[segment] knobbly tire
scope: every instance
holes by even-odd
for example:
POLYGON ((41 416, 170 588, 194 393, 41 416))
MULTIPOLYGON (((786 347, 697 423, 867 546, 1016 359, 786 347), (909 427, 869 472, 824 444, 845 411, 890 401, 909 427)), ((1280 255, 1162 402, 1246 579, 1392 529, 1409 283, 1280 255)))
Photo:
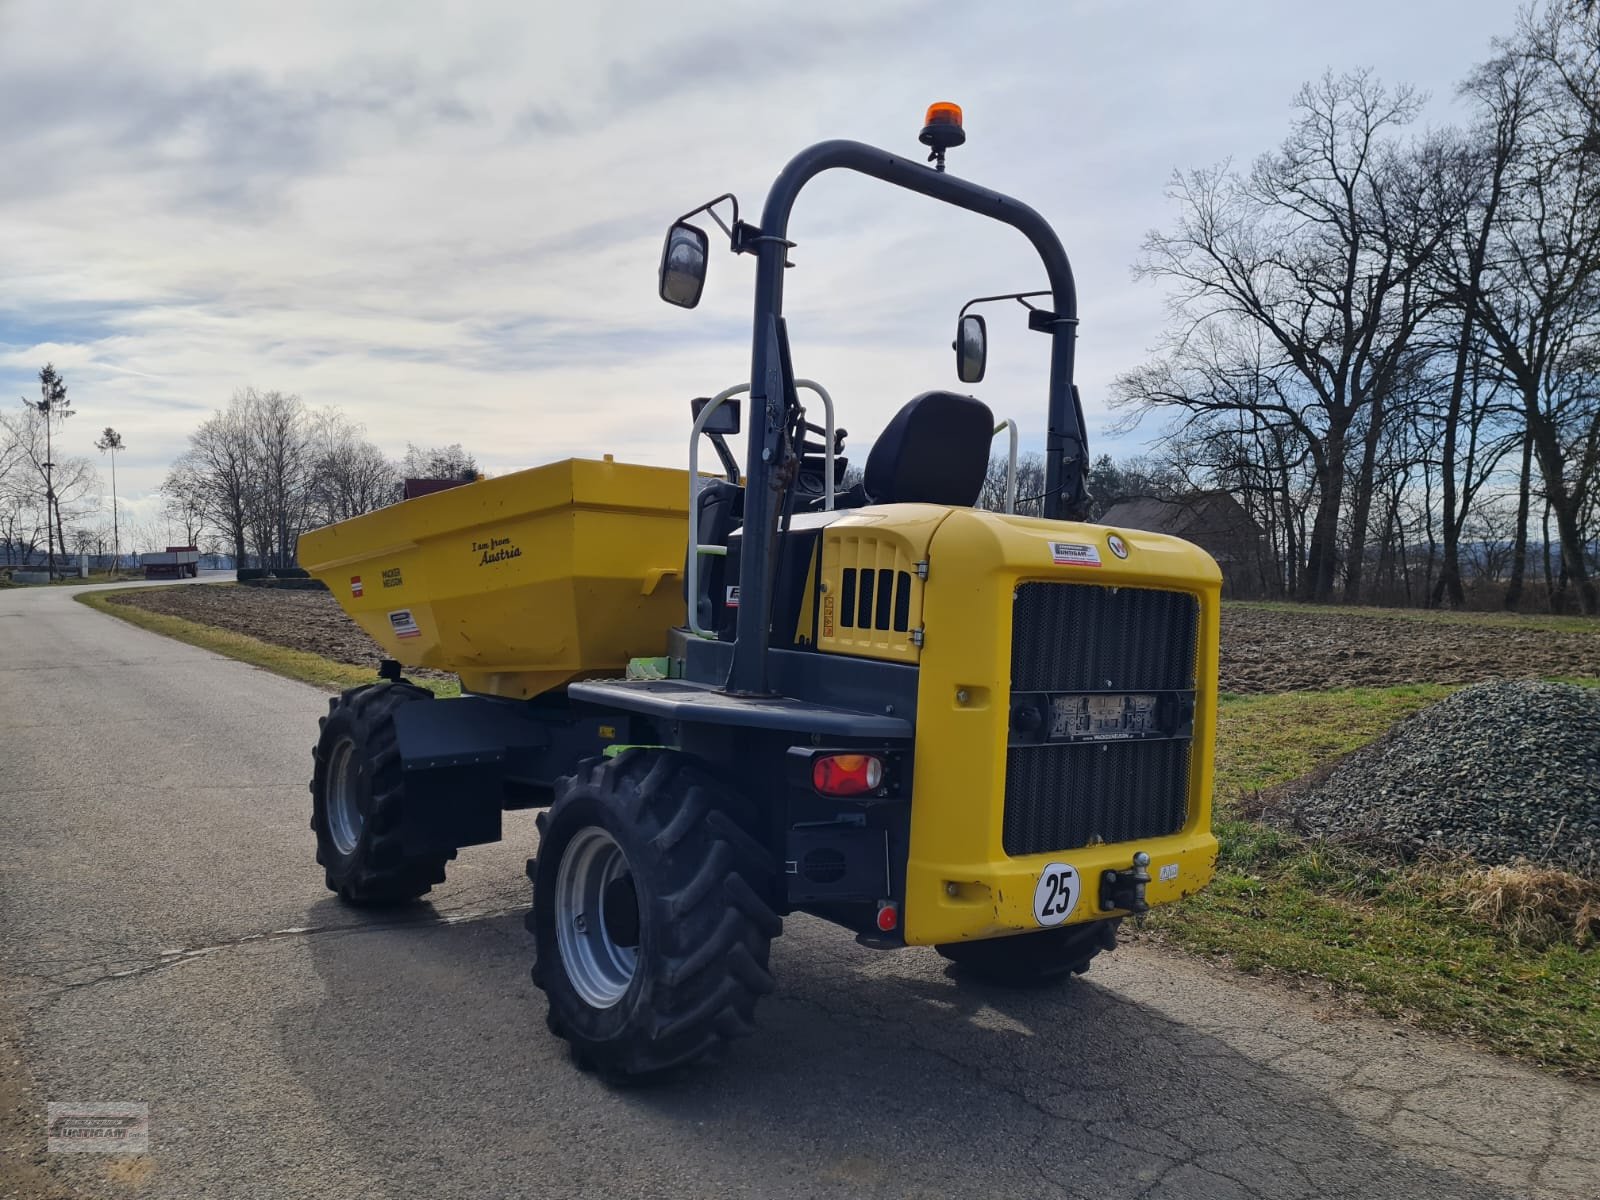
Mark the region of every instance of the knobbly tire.
POLYGON ((941 944, 934 949, 953 964, 957 974, 990 983, 1010 987, 1040 987, 1061 981, 1087 971, 1093 958, 1103 950, 1115 949, 1120 917, 1039 932, 973 942, 941 944))
POLYGON ((330 700, 329 713, 320 720, 321 733, 313 751, 311 827, 317 837, 316 861, 324 867, 327 887, 352 904, 368 906, 394 905, 414 900, 445 879, 445 863, 455 856, 455 851, 407 855, 402 841, 404 812, 402 771, 394 728, 394 713, 406 704, 433 700, 432 693, 408 683, 386 682, 348 691, 330 700))
POLYGON ((678 1068, 717 1052, 727 1041, 751 1032, 757 1000, 773 988, 768 949, 783 927, 769 900, 777 868, 764 848, 737 823, 738 797, 685 755, 665 750, 634 748, 611 759, 590 759, 557 785, 553 806, 538 817, 539 857, 529 862, 534 901, 526 922, 535 939, 534 982, 547 994, 549 1030, 569 1043, 575 1063, 616 1083, 634 1081, 678 1068))

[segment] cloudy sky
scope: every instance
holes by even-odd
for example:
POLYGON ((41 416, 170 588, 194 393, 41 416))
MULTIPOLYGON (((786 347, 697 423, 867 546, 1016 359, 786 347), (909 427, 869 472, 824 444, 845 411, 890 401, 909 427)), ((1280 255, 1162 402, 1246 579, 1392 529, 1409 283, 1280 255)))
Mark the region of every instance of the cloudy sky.
MULTIPOLYGON (((495 474, 574 454, 678 465, 685 461, 689 400, 746 378, 753 260, 718 252, 702 306, 686 313, 655 298, 660 238, 672 217, 728 189, 757 215, 769 181, 795 151, 815 140, 847 136, 913 155, 925 104, 947 98, 965 106, 969 144, 952 154, 951 171, 1027 200, 1055 224, 1076 266, 1082 313, 1079 367, 1092 433, 1104 425, 1106 384, 1145 356, 1165 320, 1159 289, 1129 279, 1142 234, 1170 218, 1163 187, 1173 169, 1254 157, 1283 137, 1295 88, 1324 70, 1364 66, 1431 92, 1430 122, 1452 121, 1454 84, 1514 20, 1511 0, 1208 0, 806 4, 504 0, 321 2, 0 0, 0 398, 37 394, 36 369, 50 359, 65 373, 78 414, 66 426, 67 452, 83 454, 108 423, 126 437, 118 477, 124 497, 151 493, 192 427, 242 386, 280 390, 345 410, 385 449, 460 441, 495 474)), ((796 368, 830 386, 858 455, 897 406, 920 390, 955 384, 949 341, 956 310, 968 296, 1039 286, 1042 271, 1010 230, 870 181, 835 174, 807 187, 790 230, 799 245, 787 286, 796 368)), ((1003 310, 994 311, 990 376, 976 392, 1042 443, 1046 343, 1003 310)), ((1140 434, 1093 447, 1135 451, 1140 434)))

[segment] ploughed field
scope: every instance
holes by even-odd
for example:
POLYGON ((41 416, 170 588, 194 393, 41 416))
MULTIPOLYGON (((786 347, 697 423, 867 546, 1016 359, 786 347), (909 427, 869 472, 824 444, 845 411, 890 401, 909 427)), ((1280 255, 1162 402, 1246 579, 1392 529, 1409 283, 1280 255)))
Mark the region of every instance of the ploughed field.
MULTIPOLYGON (((1254 694, 1422 683, 1463 684, 1499 678, 1600 677, 1600 621, 1588 630, 1578 621, 1543 622, 1538 618, 1476 614, 1460 619, 1412 611, 1303 608, 1238 603, 1224 605, 1220 687, 1225 693, 1254 694)), ((382 654, 377 645, 346 617, 331 594, 320 591, 215 585, 135 590, 112 597, 114 603, 127 604, 243 634, 352 665, 375 667, 382 654)))

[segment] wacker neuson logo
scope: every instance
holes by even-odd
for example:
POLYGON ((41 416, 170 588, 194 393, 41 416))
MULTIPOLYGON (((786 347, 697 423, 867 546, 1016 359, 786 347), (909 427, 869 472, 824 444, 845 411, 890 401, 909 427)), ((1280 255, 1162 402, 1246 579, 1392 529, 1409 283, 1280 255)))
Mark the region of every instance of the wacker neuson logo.
POLYGON ((91 1102, 87 1103, 49 1102, 47 1106, 47 1151, 52 1152, 77 1153, 85 1152, 139 1154, 149 1152, 149 1108, 147 1103, 123 1102, 91 1102))

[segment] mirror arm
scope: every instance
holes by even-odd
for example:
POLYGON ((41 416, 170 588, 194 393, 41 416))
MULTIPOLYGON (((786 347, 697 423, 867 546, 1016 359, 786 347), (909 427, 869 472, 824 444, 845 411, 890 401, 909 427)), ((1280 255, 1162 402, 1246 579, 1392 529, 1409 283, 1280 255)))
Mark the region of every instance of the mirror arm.
POLYGON ((674 224, 684 223, 703 212, 716 224, 729 239, 731 250, 737 254, 757 254, 762 242, 770 240, 780 242, 786 249, 795 246, 794 242, 779 238, 767 238, 758 227, 741 219, 737 197, 732 192, 722 194, 682 215, 674 224), (731 216, 726 219, 716 211, 716 207, 727 201, 731 208, 731 216))
POLYGON ((704 211, 731 239, 733 235, 733 228, 740 224, 738 200, 733 193, 724 193, 684 214, 676 220, 674 224, 685 222, 704 211), (715 207, 725 201, 731 202, 732 210, 731 225, 715 212, 715 207))
POLYGON ((738 487, 741 481, 740 471, 735 458, 728 446, 723 433, 713 433, 708 435, 719 458, 724 467, 728 481, 738 487))
POLYGON ((968 301, 961 309, 958 315, 958 320, 966 315, 971 308, 979 304, 1010 300, 1015 300, 1030 312, 1040 311, 1035 305, 1029 304, 1028 300, 1040 297, 1053 296, 1053 292, 1047 289, 1020 293, 1011 293, 978 297, 968 301))

